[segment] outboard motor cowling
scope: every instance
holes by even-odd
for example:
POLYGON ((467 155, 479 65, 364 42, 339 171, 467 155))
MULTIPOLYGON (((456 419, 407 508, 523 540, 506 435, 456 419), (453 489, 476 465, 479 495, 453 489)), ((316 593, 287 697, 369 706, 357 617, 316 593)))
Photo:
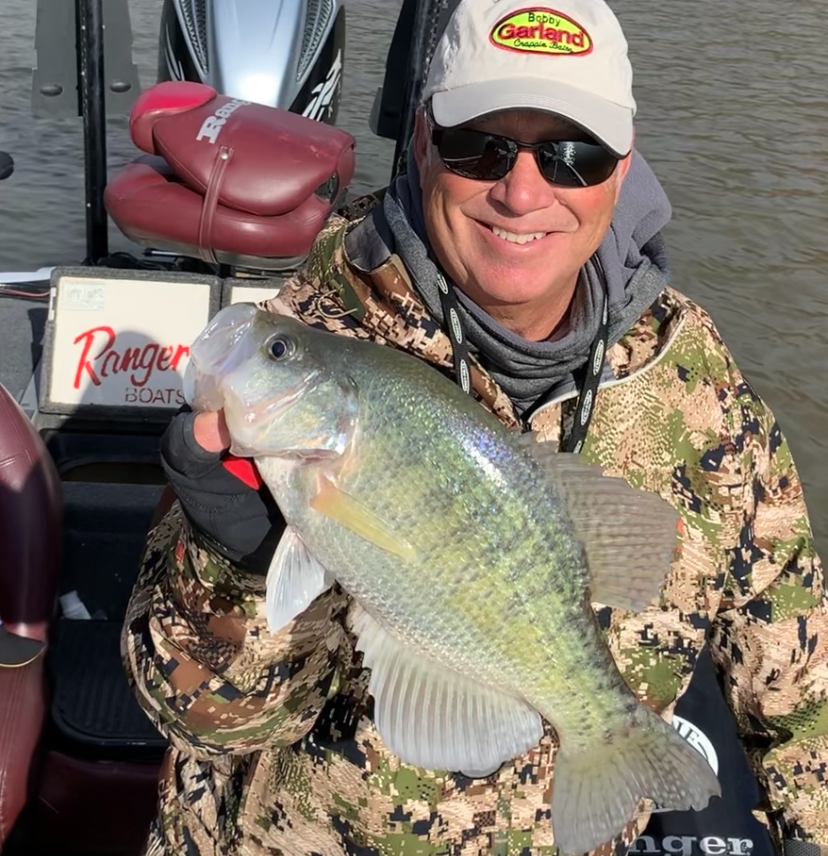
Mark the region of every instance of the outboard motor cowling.
POLYGON ((244 4, 222 0, 164 0, 160 33, 158 81, 180 80, 207 84, 223 95, 283 109, 329 124, 335 124, 340 101, 345 42, 345 10, 341 0, 248 0, 244 4))

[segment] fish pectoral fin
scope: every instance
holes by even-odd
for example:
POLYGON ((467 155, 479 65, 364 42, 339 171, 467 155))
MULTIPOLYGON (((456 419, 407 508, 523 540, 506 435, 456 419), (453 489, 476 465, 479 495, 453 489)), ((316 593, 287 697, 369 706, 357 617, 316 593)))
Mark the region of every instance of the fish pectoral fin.
POLYGON ((358 639, 356 648, 364 653, 364 665, 372 669, 368 688, 375 701, 374 724, 389 750, 406 763, 434 770, 461 772, 470 777, 491 775, 504 763, 523 754, 539 742, 543 734, 542 719, 535 709, 521 699, 505 694, 445 667, 430 657, 398 640, 365 611, 358 607, 354 627, 358 639))
POLYGON ((366 508, 357 500, 340 490, 325 476, 319 476, 319 491, 310 503, 313 509, 340 523, 371 543, 406 560, 413 560, 417 554, 414 548, 403 538, 393 531, 391 525, 366 508))
POLYGON ((289 525, 282 535, 268 570, 266 581, 266 613, 269 628, 274 634, 288 624, 308 607, 315 598, 331 587, 334 581, 323 566, 311 555, 304 543, 289 525))
POLYGON ((633 487, 622 478, 607 476, 599 466, 586 462, 577 454, 556 452, 552 445, 538 440, 534 433, 520 434, 517 442, 542 465, 565 504, 579 539, 583 543, 590 572, 592 601, 609 606, 641 612, 657 599, 670 570, 677 542, 679 513, 657 493, 633 487))

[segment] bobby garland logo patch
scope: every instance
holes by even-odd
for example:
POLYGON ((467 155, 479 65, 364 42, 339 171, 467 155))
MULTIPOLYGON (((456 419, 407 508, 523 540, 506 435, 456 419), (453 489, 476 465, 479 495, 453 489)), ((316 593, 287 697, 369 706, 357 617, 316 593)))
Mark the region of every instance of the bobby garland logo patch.
POLYGON ((512 13, 498 21, 490 33, 490 41, 499 48, 518 52, 537 53, 551 55, 585 55, 591 53, 593 46, 592 39, 583 27, 568 16, 547 8, 527 8, 512 13))

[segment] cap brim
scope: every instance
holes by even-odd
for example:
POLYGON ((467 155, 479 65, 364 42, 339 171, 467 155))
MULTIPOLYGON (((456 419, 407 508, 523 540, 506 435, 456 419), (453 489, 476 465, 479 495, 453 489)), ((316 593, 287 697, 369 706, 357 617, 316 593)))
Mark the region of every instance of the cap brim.
POLYGON ((462 86, 452 90, 435 92, 431 98, 433 116, 438 125, 448 127, 459 125, 493 112, 508 109, 534 109, 559 115, 577 124, 600 141, 619 157, 624 157, 631 151, 633 140, 633 110, 620 106, 567 84, 534 78, 513 78, 506 80, 478 82, 462 86))

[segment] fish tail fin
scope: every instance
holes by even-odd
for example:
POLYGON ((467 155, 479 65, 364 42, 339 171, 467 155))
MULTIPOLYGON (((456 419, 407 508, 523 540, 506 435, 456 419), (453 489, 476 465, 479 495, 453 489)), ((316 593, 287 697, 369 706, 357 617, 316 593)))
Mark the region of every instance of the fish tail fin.
POLYGON ((703 810, 711 797, 721 795, 721 786, 715 773, 704 757, 661 718, 642 705, 633 713, 633 722, 627 721, 606 739, 586 750, 568 754, 562 744, 555 761, 551 810, 555 842, 565 854, 585 853, 619 835, 632 818, 641 799, 650 798, 663 810, 703 810))

